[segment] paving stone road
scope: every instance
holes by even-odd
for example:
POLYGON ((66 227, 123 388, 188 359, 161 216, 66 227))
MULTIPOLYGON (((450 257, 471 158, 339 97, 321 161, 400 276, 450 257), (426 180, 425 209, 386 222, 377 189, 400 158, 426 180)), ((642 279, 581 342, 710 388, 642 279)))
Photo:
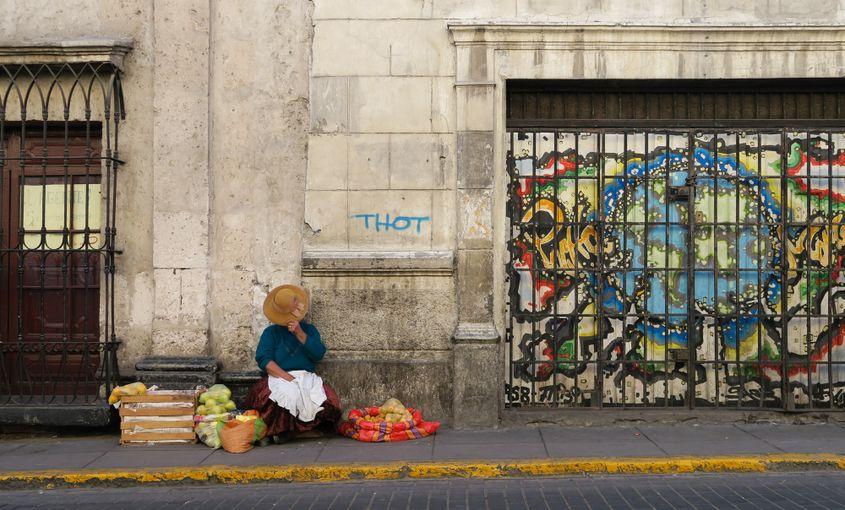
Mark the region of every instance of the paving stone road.
POLYGON ((768 474, 707 474, 660 476, 618 476, 485 480, 447 480, 372 482, 351 482, 320 484, 263 484, 257 485, 108 488, 0 491, 0 508, 76 509, 80 508, 149 509, 194 508, 207 510, 334 509, 505 509, 509 510, 528 509, 655 509, 836 509, 845 508, 845 472, 805 472, 768 474))

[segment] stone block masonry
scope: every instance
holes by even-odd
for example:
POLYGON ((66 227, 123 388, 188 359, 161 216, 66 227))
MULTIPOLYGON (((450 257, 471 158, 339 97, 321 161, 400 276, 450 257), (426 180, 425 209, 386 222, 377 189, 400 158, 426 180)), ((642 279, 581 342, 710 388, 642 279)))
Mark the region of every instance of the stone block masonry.
POLYGON ((125 373, 147 355, 213 356, 227 372, 253 370, 252 352, 265 323, 259 304, 270 287, 290 281, 310 287, 314 302, 312 315, 332 352, 325 369, 354 404, 389 395, 398 384, 405 397, 428 406, 427 415, 462 427, 498 424, 504 363, 501 343, 506 316, 504 269, 506 255, 504 112, 508 79, 839 77, 845 74, 837 27, 845 22, 845 13, 837 0, 735 2, 682 0, 616 2, 568 0, 313 0, 171 0, 111 2, 78 0, 72 8, 46 0, 8 0, 0 23, 0 45, 97 37, 124 37, 134 42, 123 69, 127 116, 121 136, 123 167, 118 183, 117 329, 122 344, 119 360, 125 373))
MULTIPOLYGON (((505 313, 503 276, 505 219, 502 202, 504 150, 500 142, 507 78, 623 77, 651 73, 653 78, 665 78, 699 69, 745 77, 756 72, 749 53, 738 53, 726 60, 725 53, 692 55, 686 62, 635 64, 627 53, 610 51, 598 55, 572 52, 577 40, 546 44, 543 27, 530 27, 531 22, 604 26, 629 23, 694 25, 775 23, 778 18, 810 24, 823 20, 813 13, 801 18, 780 3, 770 2, 753 8, 718 2, 658 2, 654 5, 531 1, 469 2, 458 0, 399 1, 379 10, 365 3, 318 1, 315 10, 315 39, 312 70, 312 107, 317 111, 346 112, 346 118, 335 118, 331 132, 347 137, 345 251, 448 249, 455 260, 453 311, 456 329, 451 336, 453 409, 461 402, 483 404, 496 400, 503 360, 498 343, 505 313), (458 38, 448 27, 477 22, 480 27, 515 24, 499 46, 485 39, 484 29, 469 29, 458 38), (331 82, 340 94, 328 99, 321 90, 331 82), (395 229, 397 218, 430 218, 430 225, 403 219, 395 229), (444 168, 432 162, 443 157, 449 160, 444 168), (424 195, 431 193, 431 207, 426 209, 424 195), (704 65, 702 59, 715 63, 720 71, 704 65), (368 61, 353 65, 364 53, 368 61)), ((415 324, 401 308, 406 277, 395 274, 380 275, 379 294, 368 293, 366 298, 388 306, 383 317, 406 339, 415 339, 413 332, 397 323, 415 324)), ((338 249, 343 241, 338 230, 309 236, 308 249, 316 253, 338 249)), ((431 342, 407 344, 393 334, 381 347, 389 357, 413 348, 423 352, 431 342)), ((497 423, 497 412, 484 413, 470 405, 475 414, 453 415, 456 425, 497 423)), ((309 182, 331 181, 335 193, 344 168, 334 168, 334 178, 310 175, 326 171, 321 162, 308 160, 309 182)), ((341 280, 325 278, 319 290, 335 297, 347 291, 341 280)), ((341 221, 341 212, 321 209, 326 218, 315 217, 311 224, 341 221)), ((350 331, 343 343, 369 344, 371 335, 350 331)), ((343 323, 344 313, 330 308, 321 319, 328 323, 343 323)), ((815 6, 841 18, 836 2, 824 1, 815 6)), ((418 294, 412 302, 420 310, 429 310, 423 301, 441 296, 418 294)), ((309 187, 308 196, 317 200, 321 190, 309 187)), ((313 134, 328 132, 320 125, 312 124, 313 134)))
MULTIPOLYGON (((125 60, 124 79, 127 119, 121 131, 121 158, 127 161, 119 176, 117 207, 118 247, 116 305, 117 334, 122 345, 118 358, 124 373, 131 374, 135 362, 150 354, 181 356, 213 355, 228 369, 252 367, 252 349, 264 324, 257 302, 270 286, 298 279, 303 230, 305 176, 310 118, 325 130, 346 129, 346 107, 309 109, 309 65, 313 35, 311 2, 161 0, 154 2, 105 2, 80 0, 71 8, 50 2, 8 1, 4 6, 0 44, 11 45, 120 36, 131 40, 133 49, 125 60)), ((347 78, 313 83, 318 96, 321 85, 327 97, 335 97, 338 86, 346 90, 347 78)), ((347 187, 345 182, 322 182, 317 188, 347 187)))

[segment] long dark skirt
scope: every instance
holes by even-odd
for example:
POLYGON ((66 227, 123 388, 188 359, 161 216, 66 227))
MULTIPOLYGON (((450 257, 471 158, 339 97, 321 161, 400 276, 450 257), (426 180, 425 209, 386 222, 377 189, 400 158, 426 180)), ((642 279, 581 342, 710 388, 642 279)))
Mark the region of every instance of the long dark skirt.
POLYGON ((271 436, 286 433, 297 433, 316 430, 324 432, 335 432, 340 421, 342 412, 339 398, 334 390, 328 385, 324 383, 324 390, 328 399, 321 405, 324 409, 317 414, 314 420, 308 422, 304 422, 296 418, 287 410, 283 408, 270 399, 270 390, 268 384, 268 377, 264 377, 253 385, 245 400, 246 409, 256 409, 268 428, 267 435, 271 436))

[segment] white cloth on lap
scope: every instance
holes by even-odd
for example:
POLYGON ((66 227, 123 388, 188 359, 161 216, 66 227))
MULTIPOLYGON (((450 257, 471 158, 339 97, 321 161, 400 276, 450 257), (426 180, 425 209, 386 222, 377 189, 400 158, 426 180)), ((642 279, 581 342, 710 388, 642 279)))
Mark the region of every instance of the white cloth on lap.
POLYGON ((322 404, 326 401, 327 397, 324 390, 322 378, 313 373, 301 370, 287 372, 295 378, 292 382, 273 376, 269 376, 268 381, 270 392, 270 399, 288 411, 295 417, 304 422, 309 422, 315 419, 317 413, 323 410, 322 404))

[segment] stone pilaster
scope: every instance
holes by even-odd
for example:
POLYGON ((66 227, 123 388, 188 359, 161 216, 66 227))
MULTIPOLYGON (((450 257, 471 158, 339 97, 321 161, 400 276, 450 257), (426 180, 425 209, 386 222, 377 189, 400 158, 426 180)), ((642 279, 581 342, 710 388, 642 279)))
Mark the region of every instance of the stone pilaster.
POLYGON ((158 355, 193 356, 208 353, 208 264, 209 166, 208 164, 209 4, 206 0, 187 0, 183 2, 157 2, 153 18, 156 54, 152 80, 156 91, 153 107, 153 253, 155 304, 152 333, 152 351, 158 355))
POLYGON ((499 345, 500 337, 492 323, 471 323, 461 322, 453 335, 453 427, 458 428, 483 427, 495 426, 499 423, 501 368, 501 361, 499 345))
POLYGON ((500 336, 494 324, 493 184, 494 178, 495 85, 492 79, 493 54, 482 46, 457 46, 456 51, 456 92, 457 212, 457 270, 458 324, 453 337, 453 419, 455 428, 496 426, 499 420, 501 375, 500 336))

